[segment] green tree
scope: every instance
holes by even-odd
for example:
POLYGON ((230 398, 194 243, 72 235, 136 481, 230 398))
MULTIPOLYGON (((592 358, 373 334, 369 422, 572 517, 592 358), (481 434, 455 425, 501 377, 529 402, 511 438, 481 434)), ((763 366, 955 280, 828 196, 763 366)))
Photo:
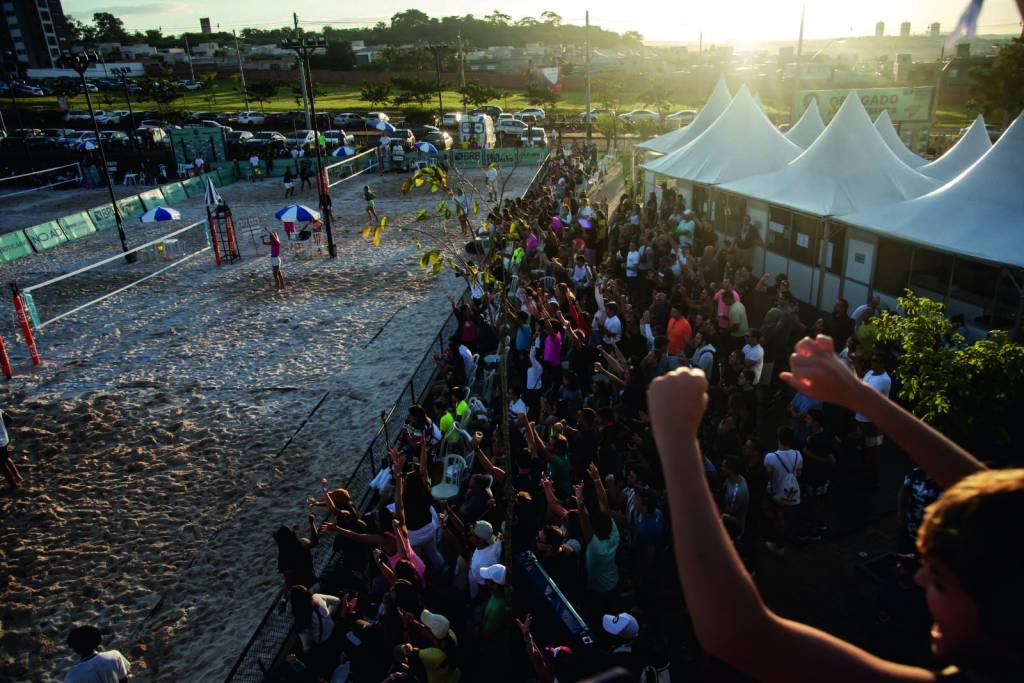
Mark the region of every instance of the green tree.
POLYGON ((606 139, 606 149, 610 150, 615 142, 617 135, 617 130, 618 124, 615 115, 602 115, 597 118, 595 126, 596 130, 606 139))
POLYGON ((280 87, 278 83, 271 81, 254 81, 247 83, 246 90, 248 100, 258 102, 262 111, 264 111, 264 104, 275 97, 280 87))
POLYGON ((95 12, 93 16, 94 34, 92 38, 96 42, 102 43, 107 42, 113 42, 126 43, 130 37, 124 27, 124 23, 120 18, 109 12, 95 12))
POLYGON ((388 84, 373 84, 366 82, 360 87, 360 97, 373 108, 387 103, 391 96, 391 86, 388 84))
POLYGON ((562 17, 555 12, 549 10, 541 13, 541 18, 546 24, 557 27, 561 25, 562 21, 562 17))
POLYGON ((641 47, 643 42, 643 37, 641 33, 632 29, 622 34, 623 41, 635 48, 641 47))
POLYGON ((459 93, 470 107, 479 107, 501 97, 502 91, 497 88, 474 82, 467 82, 466 85, 458 90, 459 93))
POLYGON ((512 20, 512 17, 497 10, 496 10, 485 17, 490 24, 500 26, 506 26, 510 24, 512 20))
MULTIPOLYGON (((560 94, 553 91, 544 85, 532 85, 524 92, 524 96, 528 103, 535 106, 541 106, 553 111, 556 107, 560 99, 560 94)), ((553 115, 551 111, 545 111, 549 118, 553 115)))
POLYGON ((991 458, 1005 457, 1009 453, 1019 461, 1024 438, 1024 427, 1019 417, 1019 406, 1024 397, 1024 346, 1010 341, 1004 331, 994 331, 985 339, 969 344, 956 332, 957 326, 947 318, 942 304, 908 291, 898 300, 902 315, 885 312, 878 321, 879 341, 893 343, 900 351, 899 364, 894 374, 898 389, 897 397, 918 417, 976 452, 989 454, 991 458))
POLYGON ((643 106, 651 106, 660 116, 662 123, 671 105, 671 94, 668 88, 661 79, 652 78, 641 95, 641 99, 643 106))
POLYGON ((1024 37, 1007 42, 1002 48, 989 69, 974 69, 971 73, 972 82, 970 88, 971 95, 980 110, 992 120, 1000 116, 1004 128, 1009 124, 1010 120, 1024 110, 1024 37))
POLYGON ((422 105, 430 101, 437 95, 437 85, 435 81, 412 78, 396 77, 391 79, 391 85, 398 91, 391 98, 392 103, 399 106, 413 102, 422 105))
POLYGON ((151 78, 145 78, 138 82, 141 89, 141 99, 153 101, 163 117, 168 117, 174 108, 172 106, 178 99, 182 98, 184 91, 177 83, 161 79, 151 78))

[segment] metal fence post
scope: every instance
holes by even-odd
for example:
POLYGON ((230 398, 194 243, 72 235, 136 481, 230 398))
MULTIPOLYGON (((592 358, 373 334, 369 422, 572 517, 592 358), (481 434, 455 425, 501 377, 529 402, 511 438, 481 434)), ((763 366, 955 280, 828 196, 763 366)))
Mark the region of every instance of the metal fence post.
POLYGON ((388 433, 387 424, 386 413, 382 410, 380 414, 381 421, 382 421, 384 437, 386 446, 390 445, 390 441, 388 433))

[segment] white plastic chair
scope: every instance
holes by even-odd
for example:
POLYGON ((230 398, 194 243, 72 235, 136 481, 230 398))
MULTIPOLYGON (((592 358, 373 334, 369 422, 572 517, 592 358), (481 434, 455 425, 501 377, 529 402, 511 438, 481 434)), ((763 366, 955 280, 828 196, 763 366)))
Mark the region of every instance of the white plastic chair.
POLYGON ((556 289, 557 283, 556 278, 552 276, 546 276, 541 278, 540 279, 540 286, 546 291, 552 291, 556 289))
POLYGON ((431 488, 431 494, 434 499, 442 501, 455 497, 459 492, 468 469, 465 458, 461 455, 452 453, 445 456, 443 463, 443 481, 431 488))

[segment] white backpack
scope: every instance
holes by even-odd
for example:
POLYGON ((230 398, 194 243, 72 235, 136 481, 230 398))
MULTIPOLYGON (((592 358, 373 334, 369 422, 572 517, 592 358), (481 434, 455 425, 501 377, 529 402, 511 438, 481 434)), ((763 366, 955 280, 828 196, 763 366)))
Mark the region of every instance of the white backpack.
POLYGON ((794 470, 789 469, 778 451, 772 453, 782 466, 786 473, 783 477, 778 490, 773 490, 772 499, 776 504, 784 506, 795 506, 800 504, 801 498, 800 484, 795 474, 796 461, 794 459, 794 470))

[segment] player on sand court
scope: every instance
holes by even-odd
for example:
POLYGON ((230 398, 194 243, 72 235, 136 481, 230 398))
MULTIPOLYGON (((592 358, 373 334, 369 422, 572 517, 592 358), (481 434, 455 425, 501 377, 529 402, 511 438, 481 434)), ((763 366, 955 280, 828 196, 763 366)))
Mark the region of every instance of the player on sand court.
POLYGON ((281 243, 279 238, 275 232, 270 232, 269 237, 262 237, 261 240, 264 245, 270 246, 270 258, 273 275, 277 291, 282 291, 285 287, 285 283, 282 270, 281 243))
POLYGON ((380 220, 375 210, 375 194, 368 185, 365 185, 363 190, 364 198, 366 202, 366 211, 368 215, 374 222, 379 223, 380 220))

